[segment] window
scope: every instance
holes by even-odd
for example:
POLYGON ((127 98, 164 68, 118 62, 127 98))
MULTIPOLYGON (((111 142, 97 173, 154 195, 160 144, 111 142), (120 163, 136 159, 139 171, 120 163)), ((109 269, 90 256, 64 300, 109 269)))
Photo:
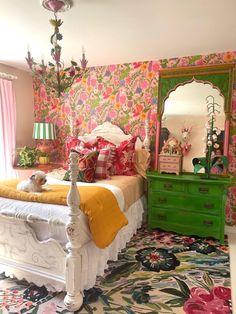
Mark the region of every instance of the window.
POLYGON ((11 178, 16 178, 16 172, 13 168, 13 158, 15 150, 16 130, 16 109, 15 96, 12 81, 10 80, 0 78, 0 179, 11 178))

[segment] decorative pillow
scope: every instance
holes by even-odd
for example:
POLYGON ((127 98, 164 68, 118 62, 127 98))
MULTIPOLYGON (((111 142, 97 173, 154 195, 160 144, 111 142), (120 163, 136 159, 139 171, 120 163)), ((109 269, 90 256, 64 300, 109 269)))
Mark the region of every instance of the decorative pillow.
MULTIPOLYGON (((78 181, 90 183, 95 181, 95 173, 97 162, 99 152, 97 151, 94 151, 84 154, 80 152, 76 152, 78 153, 78 166, 79 170, 77 180, 78 181)), ((63 180, 70 181, 70 171, 67 171, 63 179, 63 180)))
POLYGON ((150 163, 150 154, 147 150, 143 149, 135 149, 134 158, 134 165, 136 172, 145 178, 146 178, 146 172, 149 167, 150 163))
POLYGON ((122 142, 121 143, 116 149, 116 156, 114 166, 114 174, 119 175, 126 175, 130 176, 136 174, 136 172, 134 166, 134 157, 135 145, 137 137, 134 137, 130 140, 126 140, 122 142))
POLYGON ((95 177, 98 179, 106 179, 110 177, 109 172, 110 164, 111 166, 110 160, 110 156, 111 152, 110 148, 102 148, 104 149, 100 149, 99 152, 96 169, 95 172, 95 177))
POLYGON ((66 161, 69 157, 71 149, 75 149, 76 147, 76 146, 80 145, 81 142, 82 141, 77 138, 70 136, 69 135, 66 139, 65 143, 66 153, 66 158, 67 156, 66 161))
POLYGON ((86 141, 82 140, 81 141, 79 145, 79 147, 82 147, 86 149, 95 150, 97 147, 97 139, 93 139, 95 140, 86 141))
MULTIPOLYGON (((98 179, 105 179, 110 178, 109 171, 110 162, 109 164, 110 156, 110 148, 108 147, 109 148, 105 148, 98 150, 97 148, 97 150, 99 153, 98 157, 97 162, 95 173, 95 178, 98 179)), ((95 150, 95 148, 92 150, 90 150, 86 148, 81 147, 81 144, 76 150, 81 153, 83 154, 87 154, 95 150)))
POLYGON ((116 157, 116 148, 115 144, 114 144, 107 140, 102 137, 98 136, 97 139, 97 148, 98 150, 105 149, 109 149, 110 151, 108 162, 108 169, 111 175, 112 174, 113 174, 112 168, 114 164, 116 157))

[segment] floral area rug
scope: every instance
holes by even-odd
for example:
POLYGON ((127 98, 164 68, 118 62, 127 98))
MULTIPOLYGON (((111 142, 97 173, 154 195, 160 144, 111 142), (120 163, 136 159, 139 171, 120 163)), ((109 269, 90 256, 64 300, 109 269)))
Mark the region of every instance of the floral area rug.
MULTIPOLYGON (((109 268, 103 277, 99 277, 95 287, 85 292, 83 308, 75 313, 116 314, 136 314, 140 313, 153 314, 166 314, 170 313, 179 314, 183 313, 194 314, 225 314, 232 313, 231 302, 230 275, 228 245, 220 245, 216 240, 183 236, 158 230, 150 232, 142 227, 127 245, 126 249, 121 252, 118 261, 109 263, 109 268)), ((44 287, 38 287, 23 281, 7 278, 2 274, 0 278, 0 314, 31 313, 39 314, 71 313, 65 309, 63 302, 64 293, 48 293, 44 287)))

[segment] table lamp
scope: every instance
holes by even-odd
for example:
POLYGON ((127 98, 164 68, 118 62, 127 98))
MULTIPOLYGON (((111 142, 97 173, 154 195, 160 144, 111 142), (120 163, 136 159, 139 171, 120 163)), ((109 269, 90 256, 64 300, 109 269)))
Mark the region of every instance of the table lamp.
POLYGON ((40 155, 45 155, 49 157, 49 152, 52 151, 51 143, 51 140, 55 140, 56 138, 56 133, 55 126, 53 123, 37 122, 35 124, 34 122, 33 135, 33 139, 38 140, 39 140, 39 144, 38 142, 37 147, 41 153, 45 153, 40 155))

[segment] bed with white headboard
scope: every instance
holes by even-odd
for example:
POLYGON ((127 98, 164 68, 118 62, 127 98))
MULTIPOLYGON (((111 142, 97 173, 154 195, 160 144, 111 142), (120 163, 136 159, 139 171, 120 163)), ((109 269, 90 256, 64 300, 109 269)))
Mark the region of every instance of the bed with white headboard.
MULTIPOLYGON (((69 311, 79 310, 83 302, 83 291, 92 287, 95 283, 97 275, 103 275, 108 260, 116 260, 119 252, 123 249, 132 236, 141 225, 145 206, 144 183, 143 177, 149 160, 149 150, 148 123, 145 124, 146 136, 144 141, 137 140, 132 158, 134 158, 136 175, 112 175, 107 179, 98 180, 94 183, 78 182, 78 153, 73 150, 70 154, 70 171, 71 181, 64 181, 60 175, 64 170, 59 170, 48 176, 49 187, 60 187, 69 184, 69 191, 67 195, 67 205, 62 205, 47 203, 30 202, 22 199, 16 200, 0 195, 0 273, 4 271, 7 276, 14 276, 19 279, 25 279, 39 286, 45 285, 48 290, 57 291, 66 291, 65 304, 69 311), (89 217, 80 209, 81 191, 87 186, 93 186, 105 188, 111 192, 116 200, 120 211, 127 221, 116 233, 112 242, 100 248, 93 236, 89 217)), ((132 137, 123 133, 120 128, 109 123, 98 127, 89 134, 85 135, 82 140, 100 137, 104 138, 118 147, 125 141, 130 141, 132 137)), ((40 200, 41 195, 37 196, 40 200)))

